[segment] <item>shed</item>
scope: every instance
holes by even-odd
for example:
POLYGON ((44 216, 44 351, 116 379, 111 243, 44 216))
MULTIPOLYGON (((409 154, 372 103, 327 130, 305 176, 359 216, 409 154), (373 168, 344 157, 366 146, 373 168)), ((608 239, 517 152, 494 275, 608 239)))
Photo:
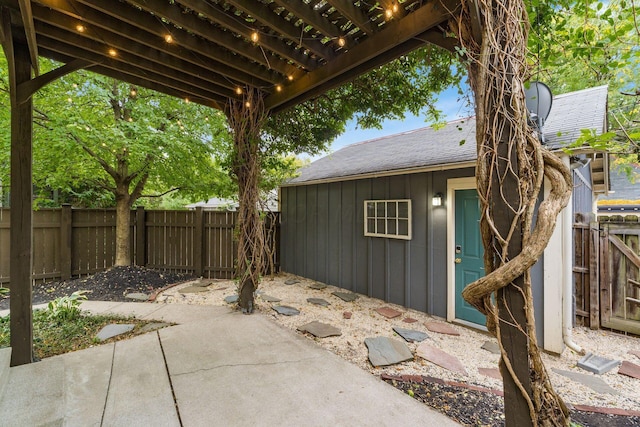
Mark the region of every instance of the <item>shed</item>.
MULTIPOLYGON (((476 160, 475 118, 451 121, 441 129, 429 127, 349 145, 301 169, 300 175, 281 187, 281 264, 284 271, 425 312, 473 327, 484 329, 485 318, 462 300, 461 293, 466 284, 483 275, 482 248, 478 225, 479 215, 474 169, 476 160)), ((553 237, 543 257, 532 269, 538 339, 547 350, 560 353, 563 349, 563 295, 571 301, 573 294, 562 284, 573 283, 571 234, 574 213, 593 213, 596 194, 607 191, 607 155, 584 148, 567 155, 559 149, 577 140, 581 129, 591 129, 598 133, 606 130, 607 86, 603 86, 556 96, 543 131, 547 147, 557 152, 572 166, 575 186, 570 206, 560 218, 553 237)))

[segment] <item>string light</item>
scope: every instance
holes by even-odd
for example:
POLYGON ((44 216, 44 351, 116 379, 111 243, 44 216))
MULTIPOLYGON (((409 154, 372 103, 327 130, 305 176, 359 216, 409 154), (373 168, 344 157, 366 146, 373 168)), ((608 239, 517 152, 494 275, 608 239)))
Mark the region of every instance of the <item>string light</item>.
POLYGON ((281 92, 282 90, 282 86, 278 84, 277 86, 276 84, 276 90, 277 92, 281 92))
POLYGON ((390 8, 389 8, 385 10, 385 15, 387 19, 389 19, 393 17, 393 10, 390 8))
POLYGON ((73 88, 78 88, 78 85, 75 83, 73 83, 72 87, 73 85, 73 88))
POLYGON ((251 35, 251 40, 255 43, 257 43, 259 39, 259 35, 257 31, 253 31, 251 35))
POLYGON ((130 93, 131 96, 133 97, 137 96, 137 92, 136 88, 131 88, 130 93))
POLYGON ((170 34, 168 34, 164 36, 164 39, 166 43, 172 43, 174 41, 172 35, 170 34))
POLYGON ((399 9, 398 4, 396 3, 394 3, 392 7, 392 11, 395 13, 397 13, 399 9))
POLYGON ((69 97, 67 100, 70 104, 71 103, 73 102, 72 98, 69 97))
MULTIPOLYGON (((128 119, 129 122, 133 122, 133 120, 130 116, 128 119)), ((126 149, 125 150, 126 152, 126 149)))
POLYGON ((344 38, 343 37, 339 37, 338 40, 338 44, 340 47, 344 47, 346 44, 346 42, 344 38))
POLYGON ((241 95, 242 95, 243 91, 242 92, 242 88, 238 87, 237 86, 235 90, 236 94, 241 95))
POLYGON ((81 33, 83 33, 86 29, 85 25, 79 24, 76 26, 76 30, 81 33))
POLYGON ((187 96, 184 100, 184 102, 188 104, 189 102, 190 104, 190 101, 188 97, 187 96))
POLYGON ((108 54, 113 57, 117 56, 117 51, 114 49, 112 48, 108 50, 108 54))
POLYGON ((246 103, 245 101, 245 106, 246 108, 250 108, 251 107, 251 103, 247 101, 246 103))
POLYGON ((289 81, 293 81, 293 77, 292 75, 288 75, 287 78, 289 81))

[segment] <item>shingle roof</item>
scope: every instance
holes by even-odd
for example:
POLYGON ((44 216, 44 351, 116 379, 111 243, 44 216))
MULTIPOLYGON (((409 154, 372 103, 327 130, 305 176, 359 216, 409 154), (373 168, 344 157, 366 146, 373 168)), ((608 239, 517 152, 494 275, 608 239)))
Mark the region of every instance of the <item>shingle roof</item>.
MULTIPOLYGON (((438 130, 428 127, 383 137, 349 145, 302 168, 298 177, 288 181, 286 185, 295 185, 324 180, 332 180, 363 175, 409 172, 415 170, 467 164, 476 160, 475 117, 451 121, 438 130)), ((598 132, 603 131, 606 123, 607 97, 607 85, 555 96, 553 101, 552 108, 544 127, 544 133, 547 146, 554 150, 575 141, 580 134, 580 129, 594 129, 598 132)))

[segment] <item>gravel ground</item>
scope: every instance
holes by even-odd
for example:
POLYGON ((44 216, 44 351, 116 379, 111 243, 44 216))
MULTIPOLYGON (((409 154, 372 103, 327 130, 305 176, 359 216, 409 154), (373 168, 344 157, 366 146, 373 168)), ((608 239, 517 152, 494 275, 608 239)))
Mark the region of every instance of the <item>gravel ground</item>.
MULTIPOLYGON (((479 374, 478 368, 494 368, 498 366, 499 356, 480 348, 487 341, 496 341, 486 333, 454 324, 461 336, 451 336, 429 332, 423 324, 427 321, 445 321, 424 313, 360 295, 356 302, 344 302, 330 293, 344 290, 331 286, 318 291, 308 287, 317 282, 289 275, 282 275, 271 279, 266 277, 262 282, 259 291, 268 296, 280 298, 281 302, 271 303, 258 296, 256 302, 258 312, 269 317, 283 326, 293 330, 304 324, 315 320, 341 328, 342 336, 318 339, 306 334, 313 341, 343 358, 376 375, 386 374, 394 376, 407 375, 418 375, 459 382, 490 389, 502 390, 502 381, 479 374), (392 330, 393 326, 418 330, 428 333, 430 342, 448 353, 457 357, 465 366, 468 372, 466 376, 454 373, 417 357, 412 361, 382 368, 375 368, 368 362, 368 352, 363 340, 368 337, 383 336, 400 339, 392 330), (271 307, 278 304, 291 306, 302 312, 296 316, 279 316, 271 307), (373 310, 385 306, 400 311, 402 315, 394 319, 387 319, 373 310), (332 304, 327 307, 316 306, 307 302, 310 297, 324 299, 332 304), (294 285, 285 285, 285 280, 299 280, 294 285), (344 312, 352 312, 351 319, 344 319, 344 312), (415 323, 404 323, 405 318, 416 319, 415 323)), ((587 387, 551 371, 552 368, 592 375, 575 365, 582 356, 566 349, 561 356, 543 353, 543 360, 548 370, 554 387, 567 403, 583 405, 640 410, 640 381, 617 373, 615 369, 606 374, 598 376, 616 391, 616 395, 600 394, 587 387)), ((585 349, 600 356, 639 363, 640 359, 627 352, 631 350, 640 350, 640 339, 602 330, 595 331, 585 328, 574 328, 574 340, 585 349)), ((235 284, 231 281, 215 281, 202 293, 180 294, 180 285, 159 294, 158 301, 170 303, 211 304, 217 305, 225 304, 224 298, 235 294, 235 284)), ((414 353, 419 343, 406 343, 414 353)))

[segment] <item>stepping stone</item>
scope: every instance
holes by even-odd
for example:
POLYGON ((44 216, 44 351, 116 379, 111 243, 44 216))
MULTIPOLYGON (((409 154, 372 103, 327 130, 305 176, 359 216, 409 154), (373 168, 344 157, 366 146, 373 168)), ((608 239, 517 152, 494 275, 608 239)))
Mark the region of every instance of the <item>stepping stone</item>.
POLYGON ((341 299, 346 302, 351 302, 355 301, 358 297, 359 296, 353 293, 348 293, 336 291, 331 294, 341 299))
POLYGON ((352 313, 350 312, 343 312, 343 318, 346 319, 351 319, 352 315, 352 313))
POLYGON ((454 328, 447 323, 437 322, 425 322, 424 324, 427 328, 429 330, 433 332, 455 336, 459 336, 461 334, 454 328))
POLYGON ((325 289, 328 286, 322 283, 317 282, 310 285, 309 286, 310 289, 319 290, 325 289))
POLYGON ((413 356, 410 350, 405 343, 397 340, 384 337, 375 337, 371 338, 366 338, 364 341, 368 349, 368 355, 370 363, 375 367, 382 366, 386 366, 399 363, 413 359, 413 356))
POLYGON ((597 374, 602 374, 608 372, 620 364, 620 360, 614 360, 595 355, 591 353, 588 353, 577 362, 577 366, 590 372, 597 374))
POLYGON ((425 340, 429 336, 425 333, 420 331, 408 329, 397 327, 393 327, 393 330, 404 339, 408 342, 420 342, 425 340))
POLYGON ((411 323, 409 324, 417 322, 419 320, 409 317, 407 317, 403 319, 403 322, 406 323, 411 323))
POLYGON ((299 281, 295 279, 289 279, 284 282, 285 285, 293 285, 297 283, 299 283, 299 281))
POLYGON ((321 306, 326 307, 331 304, 329 302, 321 298, 307 298, 307 302, 309 302, 309 303, 321 306))
POLYGON ((226 297, 225 296, 224 300, 226 303, 231 304, 235 303, 238 301, 239 297, 238 295, 231 295, 226 297))
POLYGON ((225 290, 229 288, 225 286, 226 287, 217 287, 212 290, 216 291, 225 290))
POLYGON ((286 306, 274 306, 273 309, 280 314, 288 316, 299 315, 300 311, 292 307, 286 306))
POLYGON ((189 284, 190 286, 203 287, 207 287, 209 286, 214 282, 210 280, 196 280, 198 281, 190 282, 189 284))
POLYGON ((146 301, 149 299, 149 295, 144 293, 130 293, 125 295, 125 298, 134 300, 139 301, 146 301))
POLYGON ((640 358, 640 350, 629 350, 628 353, 634 355, 639 358, 640 358))
POLYGON ((204 292, 208 291, 208 288, 206 287, 195 285, 191 285, 193 286, 188 286, 180 289, 178 292, 182 294, 197 293, 204 292))
POLYGON ((618 371, 618 374, 624 375, 638 379, 640 379, 640 366, 633 363, 627 361, 623 361, 618 371))
POLYGON ((601 394, 605 393, 613 395, 619 395, 619 392, 614 389, 608 385, 605 381, 600 378, 589 374, 585 374, 553 368, 552 367, 552 371, 558 374, 568 378, 574 381, 584 385, 601 394))
POLYGON ((394 318, 400 316, 402 313, 390 307, 381 307, 374 310, 375 311, 379 314, 387 318, 394 318))
POLYGON ((456 357, 445 352, 427 343, 423 343, 416 350, 417 355, 425 359, 430 362, 449 370, 463 375, 467 375, 467 371, 461 362, 456 357))
POLYGON ((154 323, 150 323, 145 325, 141 328, 139 329, 139 333, 141 334, 151 332, 171 325, 170 323, 160 322, 156 322, 154 323))
POLYGON ((311 333, 313 335, 319 338, 324 338, 332 336, 341 336, 341 330, 330 325, 322 323, 317 321, 314 321, 307 324, 301 326, 297 328, 299 331, 311 333))
POLYGON ((499 347, 498 343, 497 343, 493 341, 485 341, 481 348, 494 354, 500 355, 501 353, 500 347, 499 347))
POLYGON ((482 375, 493 378, 498 380, 502 380, 502 377, 498 368, 478 368, 478 372, 482 375))
POLYGON ((96 336, 97 341, 103 341, 116 336, 127 333, 133 330, 135 325, 131 324, 110 324, 105 326, 100 330, 96 336))
POLYGON ((261 294, 260 297, 263 301, 268 302, 278 302, 282 301, 282 300, 276 297, 270 296, 266 294, 261 294))

